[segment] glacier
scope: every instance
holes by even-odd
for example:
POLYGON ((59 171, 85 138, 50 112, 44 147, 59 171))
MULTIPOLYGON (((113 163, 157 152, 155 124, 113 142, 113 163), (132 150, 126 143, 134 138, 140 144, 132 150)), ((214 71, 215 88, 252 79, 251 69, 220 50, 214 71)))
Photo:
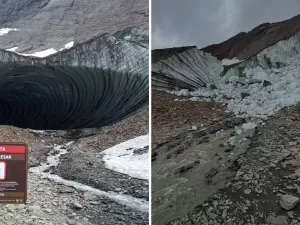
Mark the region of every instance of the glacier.
MULTIPOLYGON (((215 101, 222 102, 227 104, 228 111, 233 112, 235 116, 246 118, 255 118, 266 119, 278 112, 281 108, 292 106, 296 104, 300 101, 300 31, 298 33, 286 40, 282 40, 271 46, 245 61, 233 60, 229 63, 225 63, 210 55, 198 53, 202 51, 195 48, 171 57, 167 61, 163 60, 155 63, 153 72, 160 73, 162 77, 171 77, 177 80, 175 83, 185 82, 186 85, 182 88, 172 83, 164 86, 164 90, 168 89, 169 92, 178 96, 185 96, 185 98, 176 100, 205 101, 215 101), (191 73, 183 68, 200 68, 203 64, 203 68, 197 70, 197 73, 191 73), (175 59, 180 59, 187 55, 191 56, 181 61, 175 59), (200 60, 195 57, 196 56, 201 56, 200 60), (208 85, 213 84, 214 88, 208 85), (198 79, 202 81, 197 83, 198 79), (179 76, 178 70, 181 72, 179 76)), ((160 89, 162 86, 154 87, 160 89)), ((154 86, 158 83, 154 82, 154 86)))

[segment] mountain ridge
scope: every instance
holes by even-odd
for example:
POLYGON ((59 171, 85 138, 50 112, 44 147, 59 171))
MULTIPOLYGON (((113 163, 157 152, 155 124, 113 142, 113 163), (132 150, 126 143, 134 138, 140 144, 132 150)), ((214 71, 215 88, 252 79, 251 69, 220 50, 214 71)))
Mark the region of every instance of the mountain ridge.
POLYGON ((225 41, 220 43, 207 46, 200 49, 215 56, 219 59, 229 58, 228 59, 236 58, 241 60, 245 60, 259 53, 264 49, 273 45, 282 40, 288 39, 295 34, 300 31, 300 14, 291 18, 280 22, 270 23, 263 23, 257 26, 248 32, 242 32, 232 37, 225 41))

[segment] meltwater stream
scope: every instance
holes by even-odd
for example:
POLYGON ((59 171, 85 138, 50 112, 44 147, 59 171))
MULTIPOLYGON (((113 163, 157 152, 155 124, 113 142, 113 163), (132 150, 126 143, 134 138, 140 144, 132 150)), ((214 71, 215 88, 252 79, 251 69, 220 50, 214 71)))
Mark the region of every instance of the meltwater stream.
POLYGON ((108 192, 104 191, 76 182, 64 179, 57 175, 47 172, 50 168, 55 167, 59 164, 60 156, 68 153, 68 148, 74 143, 73 141, 65 144, 54 147, 52 153, 55 153, 47 157, 47 161, 39 166, 33 167, 29 169, 29 172, 35 174, 44 179, 48 179, 60 184, 67 186, 76 188, 77 190, 90 192, 96 195, 103 196, 107 197, 119 203, 135 209, 142 212, 148 212, 149 208, 148 201, 141 199, 136 198, 129 195, 114 193, 116 192, 108 192))

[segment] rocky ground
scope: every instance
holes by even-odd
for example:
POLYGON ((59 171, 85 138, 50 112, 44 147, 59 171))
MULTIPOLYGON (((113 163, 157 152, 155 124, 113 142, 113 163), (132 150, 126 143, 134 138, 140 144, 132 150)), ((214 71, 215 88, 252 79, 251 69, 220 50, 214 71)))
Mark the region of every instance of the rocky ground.
POLYGON ((185 133, 186 131, 190 129, 194 126, 198 127, 205 126, 215 123, 223 118, 227 116, 224 112, 224 107, 222 104, 211 102, 200 102, 178 101, 174 101, 175 99, 179 99, 181 98, 167 93, 165 92, 152 90, 152 143, 153 147, 167 140, 168 138, 176 136, 181 133, 185 133))
POLYGON ((148 181, 132 177, 106 168, 101 156, 95 157, 95 155, 106 149, 132 138, 148 133, 148 107, 138 113, 117 124, 106 128, 97 135, 76 140, 70 140, 33 133, 27 130, 6 126, 1 126, 1 139, 5 142, 26 142, 29 147, 29 180, 28 201, 26 205, 4 205, 0 206, 1 224, 20 224, 24 225, 35 224, 55 225, 70 224, 78 225, 83 224, 90 225, 103 224, 122 225, 148 224, 147 202, 148 198, 148 181), (59 157, 58 166, 48 158, 58 157, 62 152, 66 153, 59 157))
POLYGON ((152 158, 153 164, 153 199, 152 207, 154 224, 190 225, 194 224, 231 225, 293 225, 300 224, 300 207, 298 203, 300 199, 299 175, 300 157, 300 118, 299 114, 300 105, 282 110, 275 116, 262 123, 255 122, 257 127, 249 126, 249 121, 244 121, 232 117, 223 119, 219 122, 199 130, 188 131, 158 146, 153 152, 152 158), (164 218, 156 208, 156 207, 165 212, 164 218), (221 126, 217 124, 227 124, 227 126, 221 126))

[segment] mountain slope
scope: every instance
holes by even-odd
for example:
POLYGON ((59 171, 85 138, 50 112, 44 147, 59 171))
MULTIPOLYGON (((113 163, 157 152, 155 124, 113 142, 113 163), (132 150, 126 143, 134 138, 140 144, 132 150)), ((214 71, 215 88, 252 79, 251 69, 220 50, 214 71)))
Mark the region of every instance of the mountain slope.
POLYGON ((292 18, 281 22, 273 23, 264 23, 256 27, 248 32, 242 32, 227 40, 219 44, 214 44, 201 49, 202 50, 215 56, 221 59, 227 58, 229 59, 236 58, 241 60, 245 60, 257 54, 266 48, 276 43, 281 40, 287 39, 293 36, 300 31, 300 14, 292 18))
POLYGON ((52 48, 57 49, 63 48, 65 44, 75 40, 75 44, 85 42, 93 38, 107 33, 112 34, 118 31, 133 27, 147 28, 149 19, 148 14, 148 0, 130 0, 126 1, 118 0, 107 1, 101 0, 82 0, 84 1, 72 0, 59 1, 55 0, 24 0, 26 1, 12 0, 9 1, 3 0, 0 3, 0 28, 16 28, 20 30, 12 31, 0 38, 0 49, 8 49, 18 46, 18 52, 25 53, 32 53, 52 48))

